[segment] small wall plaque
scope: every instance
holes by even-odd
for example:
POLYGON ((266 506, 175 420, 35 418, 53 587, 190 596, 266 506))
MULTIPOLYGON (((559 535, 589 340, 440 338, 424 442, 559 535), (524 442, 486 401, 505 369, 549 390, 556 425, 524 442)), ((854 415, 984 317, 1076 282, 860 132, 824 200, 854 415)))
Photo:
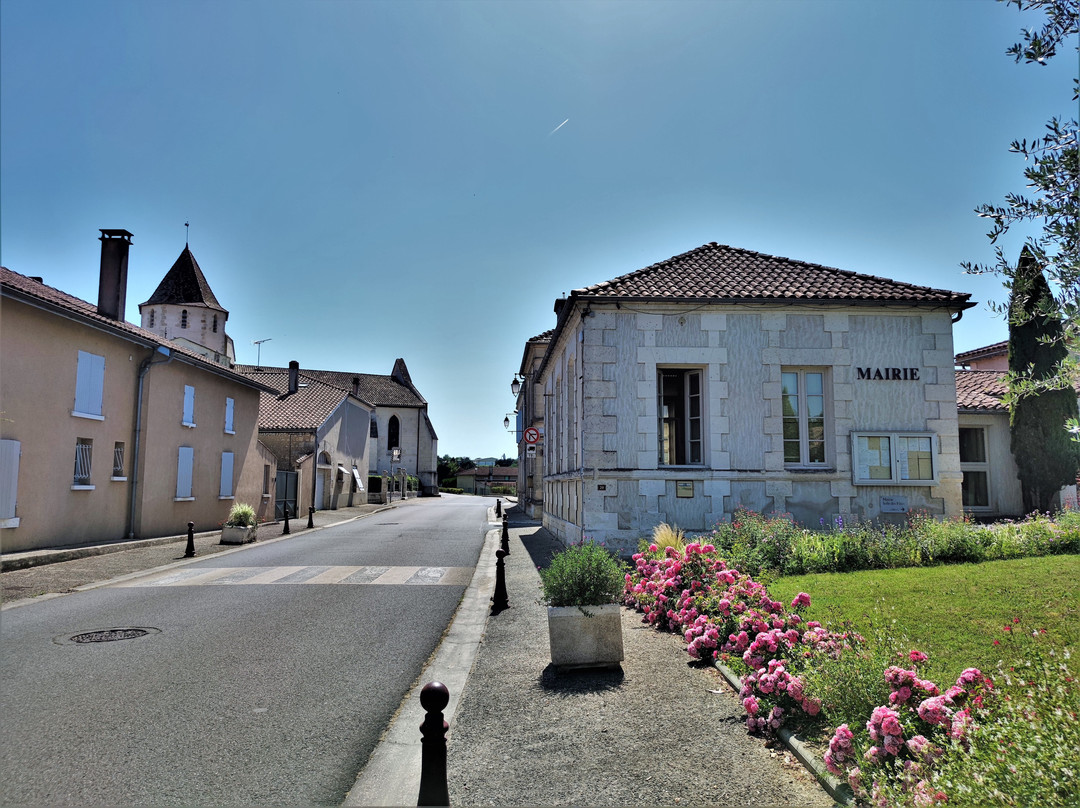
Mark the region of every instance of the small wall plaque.
POLYGON ((880 499, 880 509, 882 513, 907 513, 909 509, 908 498, 900 496, 882 496, 880 499))
POLYGON ((598 484, 597 486, 597 490, 600 491, 606 491, 607 487, 606 484, 598 484))
POLYGON ((694 485, 693 481, 676 481, 676 492, 677 498, 693 498, 694 494, 694 485))

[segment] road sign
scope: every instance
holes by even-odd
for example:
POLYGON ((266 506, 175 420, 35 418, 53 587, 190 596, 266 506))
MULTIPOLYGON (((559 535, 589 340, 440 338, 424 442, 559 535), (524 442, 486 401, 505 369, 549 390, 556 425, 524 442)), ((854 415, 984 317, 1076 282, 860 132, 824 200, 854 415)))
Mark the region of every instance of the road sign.
POLYGON ((534 444, 538 442, 540 438, 540 431, 535 427, 529 427, 524 432, 524 441, 529 444, 534 444))

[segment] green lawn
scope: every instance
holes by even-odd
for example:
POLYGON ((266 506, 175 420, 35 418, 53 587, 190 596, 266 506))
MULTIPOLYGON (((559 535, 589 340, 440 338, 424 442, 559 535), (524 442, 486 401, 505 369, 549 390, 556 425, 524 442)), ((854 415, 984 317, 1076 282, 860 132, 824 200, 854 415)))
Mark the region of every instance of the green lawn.
MULTIPOLYGON (((1002 629, 1019 617, 1016 628, 1030 634, 1033 630, 1046 629, 1046 639, 1054 648, 1075 647, 1080 636, 1080 555, 1053 556, 933 567, 819 574, 778 578, 767 587, 774 598, 788 604, 799 591, 810 594, 813 603, 802 615, 832 628, 850 620, 856 630, 869 636, 869 625, 887 626, 889 635, 909 637, 913 645, 931 656, 921 671, 939 683, 951 683, 962 670, 972 666, 991 673, 999 660, 1013 661, 1023 655, 1023 644, 1002 629)), ((1075 655, 1071 666, 1080 669, 1075 655)))

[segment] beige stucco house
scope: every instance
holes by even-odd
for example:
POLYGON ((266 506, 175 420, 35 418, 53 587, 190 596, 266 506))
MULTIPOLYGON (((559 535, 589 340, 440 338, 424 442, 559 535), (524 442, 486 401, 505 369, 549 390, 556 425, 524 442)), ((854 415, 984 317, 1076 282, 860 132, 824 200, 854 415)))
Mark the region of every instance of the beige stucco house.
POLYGON ((281 392, 264 392, 261 398, 258 421, 260 438, 271 449, 278 460, 276 476, 276 514, 280 519, 288 506, 290 516, 306 515, 311 505, 317 510, 331 510, 367 502, 366 487, 369 467, 368 436, 374 407, 350 390, 335 386, 301 369, 298 362, 291 362, 288 369, 235 366, 246 377, 281 392))
MULTIPOLYGON (((413 382, 403 358, 397 358, 390 375, 304 369, 305 376, 351 393, 358 399, 374 407, 370 421, 368 454, 370 474, 397 478, 403 472, 420 480, 421 495, 438 495, 437 467, 438 463, 438 438, 428 413, 428 404, 413 382)), ((238 371, 248 374, 256 370, 253 366, 236 366, 238 371)))
POLYGON ((6 552, 127 538, 183 534, 192 521, 197 531, 212 529, 225 519, 234 501, 245 501, 268 517, 270 479, 266 473, 277 462, 257 438, 260 384, 123 319, 130 232, 103 229, 99 300, 96 306, 45 284, 42 280, 0 268, 0 345, 0 542, 6 552))
POLYGON ((962 514, 952 325, 971 304, 968 296, 711 243, 615 279, 577 290, 555 304, 557 323, 535 378, 544 402, 543 525, 565 540, 593 539, 629 551, 661 521, 692 531, 705 531, 740 508, 789 514, 798 524, 815 525, 839 517, 890 521, 916 510, 949 517, 962 514))

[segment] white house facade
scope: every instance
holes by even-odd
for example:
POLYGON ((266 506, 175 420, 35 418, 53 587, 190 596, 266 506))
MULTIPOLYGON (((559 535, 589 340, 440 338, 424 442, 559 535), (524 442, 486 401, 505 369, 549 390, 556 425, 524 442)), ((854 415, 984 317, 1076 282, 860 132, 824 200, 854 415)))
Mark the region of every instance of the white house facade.
POLYGON ((567 542, 586 538, 629 551, 661 521, 691 531, 705 531, 743 508, 765 513, 787 513, 798 523, 814 526, 838 518, 892 521, 919 509, 942 517, 962 514, 952 324, 970 304, 967 295, 917 286, 709 243, 700 248, 611 281, 578 290, 556 304, 557 324, 535 380, 544 399, 543 520, 546 527, 567 542))

